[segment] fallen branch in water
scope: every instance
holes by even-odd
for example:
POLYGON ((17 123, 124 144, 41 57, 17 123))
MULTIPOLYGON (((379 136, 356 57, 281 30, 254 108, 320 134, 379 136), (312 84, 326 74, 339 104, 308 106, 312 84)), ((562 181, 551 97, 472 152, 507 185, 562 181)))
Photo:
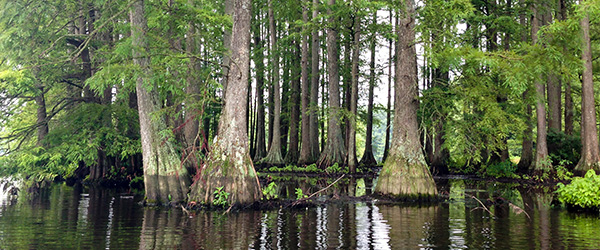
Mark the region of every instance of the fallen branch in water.
POLYGON ((524 213, 530 220, 531 218, 527 212, 523 209, 517 206, 510 202, 509 201, 509 206, 513 209, 515 214, 520 215, 518 214, 524 213))
POLYGON ((316 195, 328 189, 340 180, 346 175, 344 174, 341 176, 332 183, 328 185, 328 186, 316 192, 305 198, 297 200, 289 206, 294 206, 303 201, 309 200, 310 199, 316 195))
POLYGON ((492 217, 496 217, 494 215, 479 199, 472 195, 468 195, 472 198, 480 203, 483 209, 489 213, 492 217))
MULTIPOLYGON (((503 198, 502 199, 506 201, 511 209, 513 209, 514 213, 518 215, 522 213, 524 213, 530 220, 531 218, 527 212, 523 209, 519 207, 511 202, 503 198)), ((493 217, 495 217, 491 211, 484 205, 482 201, 479 200, 479 199, 472 195, 469 195, 470 197, 479 202, 479 205, 480 203, 482 207, 478 207, 474 209, 481 208, 485 210, 493 217)))

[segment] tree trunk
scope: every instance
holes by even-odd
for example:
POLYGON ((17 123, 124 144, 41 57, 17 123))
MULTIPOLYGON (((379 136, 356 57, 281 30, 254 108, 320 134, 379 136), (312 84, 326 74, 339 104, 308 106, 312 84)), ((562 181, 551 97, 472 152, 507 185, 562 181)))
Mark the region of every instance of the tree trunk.
MULTIPOLYGON (((319 135, 319 110, 318 99, 320 76, 320 72, 319 68, 320 58, 319 54, 320 46, 319 29, 314 29, 312 33, 311 64, 311 75, 310 98, 310 102, 309 106, 310 112, 309 122, 310 126, 309 130, 310 144, 310 155, 305 163, 312 163, 316 162, 320 154, 319 135)), ((313 0, 312 22, 318 23, 318 14, 319 0, 313 0)))
MULTIPOLYGON (((536 152, 534 165, 531 167, 532 171, 537 172, 549 169, 551 163, 548 160, 547 135, 545 101, 545 87, 541 79, 535 79, 536 101, 537 132, 536 145, 536 152)), ((534 4, 533 11, 533 17, 531 21, 532 39, 532 44, 537 44, 538 39, 537 34, 539 30, 539 21, 540 17, 537 8, 534 4)))
POLYGON ((45 92, 43 86, 39 86, 38 88, 40 92, 35 98, 35 100, 37 107, 37 112, 36 110, 37 117, 36 121, 37 131, 37 141, 36 145, 39 147, 44 147, 46 143, 43 141, 49 132, 45 99, 45 92))
POLYGON ((568 135, 573 135, 574 130, 573 121, 574 114, 573 107, 573 101, 572 96, 571 83, 569 82, 565 82, 565 102, 564 106, 565 106, 564 110, 565 124, 564 132, 568 135))
POLYGON ((256 66, 256 89, 257 101, 256 108, 257 106, 256 130, 255 153, 252 158, 257 162, 266 156, 265 113, 264 94, 265 76, 264 74, 265 70, 263 48, 264 43, 261 39, 260 24, 255 24, 258 26, 254 31, 254 47, 255 45, 254 63, 256 66))
MULTIPOLYGON (((290 103, 289 101, 290 109, 290 118, 289 145, 284 161, 285 162, 291 164, 295 164, 298 162, 299 154, 299 150, 298 146, 299 142, 299 129, 300 109, 299 105, 300 101, 300 92, 301 72, 300 72, 302 68, 300 60, 303 57, 299 56, 292 56, 291 65, 291 84, 290 103)), ((300 52, 300 47, 299 43, 295 42, 295 47, 296 55, 300 52)))
MULTIPOLYGON (((280 104, 281 108, 280 119, 280 135, 281 155, 285 156, 287 152, 288 140, 288 136, 290 123, 291 105, 296 105, 289 102, 291 94, 290 87, 290 60, 284 56, 285 57, 281 57, 281 64, 280 68, 282 68, 281 81, 281 97, 280 104)), ((281 49, 283 52, 280 54, 287 53, 293 53, 288 49, 294 45, 289 43, 285 44, 281 49)))
MULTIPOLYGON (((310 125, 310 112, 311 114, 310 105, 310 84, 308 80, 308 37, 306 27, 302 25, 301 48, 301 103, 302 107, 301 126, 301 140, 300 153, 298 163, 298 165, 305 165, 310 164, 315 161, 311 154, 310 125)), ((308 6, 309 1, 306 1, 306 6, 303 6, 303 10, 302 14, 304 23, 308 23, 308 6)))
MULTIPOLYGON (((564 120, 565 125, 564 132, 568 135, 573 135, 573 105, 571 86, 571 82, 566 80, 565 85, 564 116, 565 122, 564 120)), ((560 20, 566 20, 567 16, 566 11, 567 11, 566 0, 559 0, 559 4, 560 8, 559 15, 560 20)), ((563 47, 563 51, 567 51, 566 47, 567 46, 563 47)))
MULTIPOLYGON (((433 124, 433 131, 428 142, 429 146, 431 149, 428 155, 429 164, 431 167, 431 172, 435 175, 439 175, 448 174, 448 161, 450 157, 448 149, 444 148, 445 140, 444 138, 445 134, 444 126, 446 121, 446 114, 443 110, 434 114, 432 120, 433 124)), ((447 89, 449 81, 449 73, 447 68, 443 69, 438 68, 433 70, 433 74, 432 87, 437 88, 447 89)))
MULTIPOLYGON (((226 51, 223 56, 222 79, 221 83, 223 87, 223 99, 227 98, 226 97, 226 93, 228 80, 228 72, 231 66, 230 54, 231 50, 231 30, 225 29, 223 36, 223 40, 226 51)), ((233 11, 234 0, 224 0, 225 10, 225 15, 233 16, 233 11)))
POLYGON ((437 195, 436 187, 425 161, 420 143, 417 119, 418 103, 416 52, 414 44, 415 36, 414 27, 415 23, 414 2, 410 0, 405 0, 397 30, 396 74, 395 81, 395 109, 392 145, 390 150, 390 154, 386 160, 380 174, 376 188, 376 192, 382 195, 389 195, 399 197, 418 198, 428 198, 437 195))
POLYGON ((590 168, 600 172, 600 157, 596 118, 593 81, 592 62, 592 55, 590 37, 590 27, 589 14, 586 14, 580 21, 582 32, 583 49, 582 58, 584 64, 584 68, 582 76, 582 112, 581 131, 582 147, 581 158, 574 170, 575 174, 580 175, 584 175, 590 168))
POLYGON ((279 77, 279 60, 276 36, 275 20, 274 19, 272 3, 273 0, 269 0, 268 5, 268 14, 272 57, 273 75, 273 82, 272 87, 273 89, 272 96, 274 103, 273 121, 272 132, 271 131, 272 137, 271 142, 269 146, 269 150, 266 157, 260 161, 263 163, 273 165, 279 165, 284 164, 281 150, 282 148, 281 139, 281 99, 279 77))
POLYGON ((550 74, 548 77, 548 107, 549 111, 548 124, 548 128, 556 132, 560 132, 562 123, 561 106, 561 83, 558 78, 557 74, 550 74))
POLYGON ((346 151, 344 145, 341 128, 339 123, 340 117, 339 110, 340 112, 339 73, 339 58, 337 44, 338 37, 337 32, 337 27, 331 27, 335 24, 338 23, 333 14, 332 8, 336 0, 329 0, 329 7, 328 14, 331 15, 329 22, 329 26, 327 30, 327 48, 329 83, 328 91, 329 93, 329 111, 327 135, 327 140, 324 147, 317 164, 320 168, 325 168, 336 163, 343 165, 346 161, 346 151))
POLYGON ((160 137, 160 131, 167 129, 166 122, 162 116, 155 117, 151 115, 161 109, 156 83, 151 90, 146 87, 150 81, 153 74, 150 63, 150 58, 147 53, 148 45, 146 40, 147 22, 145 17, 144 0, 138 0, 133 3, 130 15, 131 23, 132 53, 135 65, 140 68, 141 73, 136 80, 136 85, 140 126, 144 172, 144 180, 146 195, 146 202, 150 204, 169 203, 179 203, 185 200, 190 182, 190 178, 186 169, 182 164, 179 156, 170 140, 160 137))
MULTIPOLYGON (((557 74, 552 72, 550 72, 548 76, 547 96, 548 102, 548 129, 556 132, 560 132, 562 124, 561 103, 561 83, 557 74)), ((546 3, 546 16, 545 18, 547 23, 552 22, 552 7, 557 8, 557 15, 560 15, 560 0, 550 4, 550 5, 555 4, 558 6, 549 6, 546 3)), ((556 18, 559 19, 559 17, 556 18)))
MULTIPOLYGON (((533 162, 533 124, 531 120, 532 114, 532 109, 530 104, 527 100, 529 99, 529 90, 526 90, 522 95, 522 99, 524 100, 525 110, 525 122, 527 127, 523 132, 521 157, 517 167, 518 172, 523 173, 527 173, 529 170, 533 162)), ((526 17, 524 13, 519 15, 519 21, 521 25, 526 26, 526 17)), ((527 33, 522 31, 521 38, 522 43, 527 41, 527 33)), ((520 4, 523 5, 525 4, 524 0, 519 0, 520 4)))
MULTIPOLYGON (((385 140, 384 151, 382 159, 382 162, 385 162, 389 154, 389 150, 391 133, 391 117, 392 105, 391 107, 392 99, 392 94, 391 96, 392 88, 392 79, 393 57, 393 51, 394 44, 393 39, 389 39, 389 48, 388 71, 388 90, 386 122, 386 135, 385 140)), ((390 10, 390 24, 391 26, 394 18, 393 10, 390 10)), ((398 25, 397 18, 396 19, 396 26, 398 25)))
POLYGON ((190 197, 190 201, 210 203, 214 200, 213 192, 219 187, 223 187, 222 191, 230 193, 227 200, 229 204, 249 204, 261 199, 261 191, 257 176, 250 157, 248 148, 247 127, 245 116, 248 82, 251 6, 250 0, 235 0, 234 4, 233 23, 231 42, 231 67, 228 72, 227 94, 224 107, 219 122, 219 134, 214 143, 212 149, 208 154, 205 164, 199 175, 199 179, 194 183, 190 197))
MULTIPOLYGON (((526 173, 529 169, 533 162, 533 137, 532 139, 533 131, 533 122, 531 121, 532 113, 532 109, 530 104, 526 101, 525 104, 525 121, 527 128, 523 131, 522 148, 521 157, 517 167, 519 173, 526 173)), ((530 97, 527 96, 529 91, 525 91, 522 96, 523 100, 526 100, 530 97)))
POLYGON ((360 28, 361 22, 357 11, 354 15, 354 36, 352 46, 351 83, 350 90, 350 101, 349 99, 351 117, 347 121, 348 128, 347 136, 348 140, 347 157, 347 163, 350 173, 355 173, 358 162, 356 154, 356 127, 358 118, 357 116, 358 94, 359 68, 360 52, 360 38, 361 32, 360 28))
MULTIPOLYGON (((186 110, 184 118, 184 124, 183 133, 184 135, 186 148, 184 152, 192 157, 185 157, 191 161, 185 163, 189 170, 195 169, 198 162, 194 156, 198 145, 203 143, 204 138, 199 138, 199 117, 200 113, 197 107, 198 107, 200 99, 200 88, 198 79, 196 77, 196 73, 200 71, 200 64, 195 57, 190 57, 190 60, 188 64, 188 74, 186 78, 186 91, 187 99, 185 102, 186 106, 186 110)), ((189 56, 198 54, 199 49, 195 38, 196 36, 196 31, 192 22, 188 24, 190 25, 186 37, 186 54, 189 56)), ((188 0, 188 4, 192 5, 194 1, 188 0)))
MULTIPOLYGON (((371 40, 371 44, 370 73, 368 99, 367 116, 366 133, 365 148, 363 156, 360 161, 360 165, 365 166, 376 166, 377 162, 374 156, 372 143, 373 123, 374 94, 374 90, 376 83, 376 70, 375 66, 377 37, 374 31, 371 40)), ((377 10, 375 10, 373 14, 373 25, 377 25, 377 10)))

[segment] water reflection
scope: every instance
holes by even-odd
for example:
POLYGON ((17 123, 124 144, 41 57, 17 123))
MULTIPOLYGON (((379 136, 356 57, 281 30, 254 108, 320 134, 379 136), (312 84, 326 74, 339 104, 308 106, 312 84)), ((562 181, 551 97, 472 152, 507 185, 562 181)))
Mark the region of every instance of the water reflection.
MULTIPOLYGON (((199 211, 187 213, 178 208, 168 209, 145 208, 137 204, 141 197, 134 197, 126 191, 119 191, 57 185, 49 189, 41 190, 40 194, 0 208, 0 249, 7 249, 203 249, 468 249, 600 249, 600 220, 598 215, 571 214, 551 207, 552 193, 548 190, 530 190, 512 185, 460 180, 446 180, 438 182, 441 191, 449 195, 449 201, 426 206, 382 204, 373 202, 333 202, 304 209, 289 209, 283 208, 271 211, 244 211, 227 213, 211 211, 199 211), (479 201, 486 204, 487 210, 482 208, 479 201), (519 212, 515 207, 521 208, 526 212, 519 212)), ((359 193, 360 189, 369 190, 369 182, 349 180, 346 185, 327 192, 327 200, 343 193, 359 193)), ((312 184, 304 181, 301 187, 309 190, 312 184)), ((281 189, 293 191, 294 186, 281 189)))

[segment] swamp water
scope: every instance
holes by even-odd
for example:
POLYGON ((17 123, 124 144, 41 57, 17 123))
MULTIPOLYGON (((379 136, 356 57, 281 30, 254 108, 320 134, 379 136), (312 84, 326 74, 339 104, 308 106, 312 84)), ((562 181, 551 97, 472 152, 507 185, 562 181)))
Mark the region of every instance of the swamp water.
MULTIPOLYGON (((242 211, 226 213, 213 211, 198 211, 188 214, 179 208, 169 209, 145 208, 139 204, 142 197, 129 192, 96 188, 69 187, 63 184, 55 184, 36 195, 21 193, 18 200, 0 200, 0 249, 468 249, 600 249, 600 217, 596 214, 577 214, 551 207, 552 194, 550 190, 535 190, 512 184, 456 179, 436 179, 439 192, 449 197, 448 201, 426 205, 417 205, 408 203, 390 204, 374 201, 358 200, 339 202, 338 196, 370 194, 370 183, 363 180, 345 179, 320 194, 319 200, 328 202, 313 207, 298 209, 283 208, 269 211, 242 211)), ((291 178, 277 178, 280 197, 296 197, 295 188, 302 188, 304 194, 311 194, 330 184, 333 179, 291 178)))

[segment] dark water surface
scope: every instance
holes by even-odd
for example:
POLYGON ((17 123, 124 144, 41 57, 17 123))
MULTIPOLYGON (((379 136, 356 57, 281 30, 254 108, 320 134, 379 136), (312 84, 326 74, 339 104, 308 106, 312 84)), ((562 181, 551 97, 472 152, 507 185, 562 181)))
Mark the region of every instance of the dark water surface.
MULTIPOLYGON (((551 207, 552 192, 536 192, 516 185, 455 179, 437 180, 439 190, 450 197, 449 201, 432 205, 396 204, 384 204, 380 202, 335 202, 338 195, 369 193, 369 184, 361 180, 346 180, 335 188, 328 191, 319 199, 335 201, 326 204, 304 209, 282 209, 269 211, 217 212, 197 212, 188 214, 179 209, 145 208, 138 204, 141 198, 126 191, 106 190, 95 188, 69 187, 63 184, 56 184, 35 196, 20 195, 19 201, 0 203, 0 249, 600 249, 600 216, 592 214, 576 214, 551 207), (479 201, 486 203, 489 212, 482 207, 479 201)), ((288 178, 280 183, 280 195, 295 197, 294 189, 301 186, 305 193, 312 193, 329 182, 322 180, 288 178)))

